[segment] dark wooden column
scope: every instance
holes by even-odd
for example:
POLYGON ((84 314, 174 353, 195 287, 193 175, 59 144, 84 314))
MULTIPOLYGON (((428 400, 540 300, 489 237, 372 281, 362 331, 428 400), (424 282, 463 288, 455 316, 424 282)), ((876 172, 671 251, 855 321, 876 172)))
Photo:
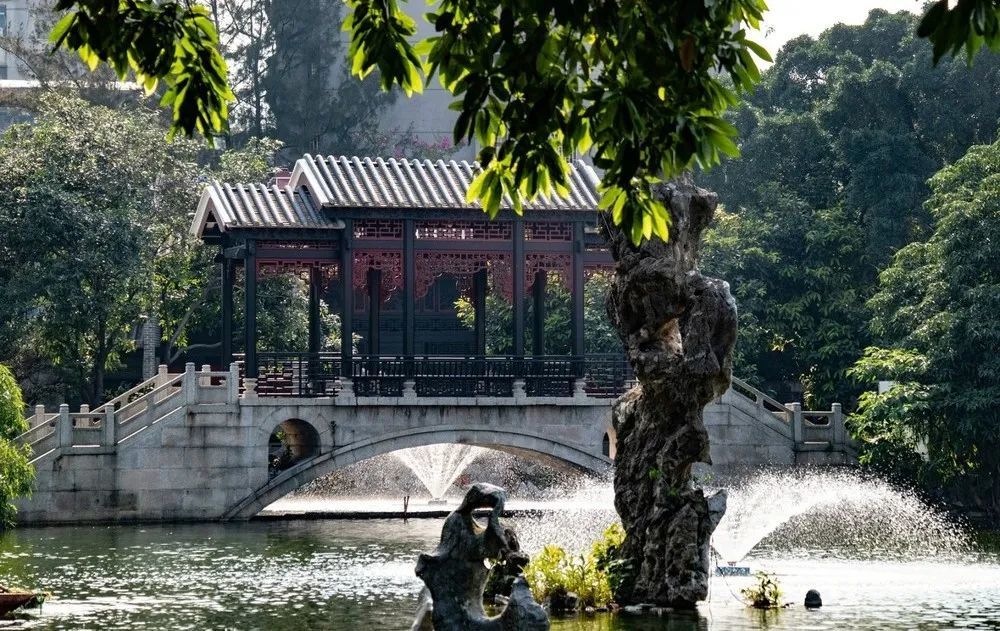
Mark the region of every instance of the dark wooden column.
POLYGON ((367 275, 368 307, 369 320, 368 323, 368 355, 380 355, 380 323, 382 270, 376 269, 369 269, 367 275))
POLYGON ((322 278, 321 270, 314 265, 309 272, 309 323, 308 352, 311 354, 319 353, 321 349, 322 328, 320 314, 320 305, 322 278))
POLYGON ((473 278, 472 297, 473 301, 475 324, 475 354, 480 355, 486 355, 486 307, 487 285, 487 269, 481 269, 476 272, 473 278))
POLYGON ((518 218, 513 221, 512 257, 513 277, 512 308, 513 324, 513 350, 516 357, 524 357, 524 313, 523 309, 525 265, 524 246, 524 223, 522 219, 518 218))
POLYGON ((226 371, 233 360, 232 343, 233 334, 232 329, 234 305, 233 293, 234 285, 234 267, 233 260, 224 256, 221 265, 221 369, 226 371))
POLYGON ((547 275, 545 270, 537 270, 534 276, 532 289, 533 299, 533 341, 532 352, 533 356, 541 356, 545 355, 545 339, 544 328, 546 316, 545 309, 545 304, 547 275))
POLYGON ((245 369, 244 373, 246 377, 256 379, 258 375, 257 352, 257 281, 256 242, 248 239, 246 246, 244 277, 245 281, 245 322, 244 326, 245 342, 245 369))
POLYGON ((584 318, 585 292, 585 276, 584 257, 585 253, 584 230, 584 223, 580 221, 573 222, 574 238, 572 265, 572 342, 571 346, 573 355, 577 357, 583 357, 585 353, 584 318))
POLYGON ((353 220, 347 219, 342 233, 340 269, 341 285, 341 344, 342 376, 348 379, 352 378, 353 342, 353 243, 353 220))
POLYGON ((403 226, 403 356, 412 357, 415 353, 415 222, 411 219, 403 219, 403 226))

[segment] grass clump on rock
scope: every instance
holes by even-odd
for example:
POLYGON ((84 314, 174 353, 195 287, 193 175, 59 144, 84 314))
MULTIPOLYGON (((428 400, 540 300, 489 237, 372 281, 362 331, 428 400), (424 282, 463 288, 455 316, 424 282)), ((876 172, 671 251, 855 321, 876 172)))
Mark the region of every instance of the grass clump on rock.
POLYGON ((777 579, 773 574, 767 572, 759 571, 754 574, 757 583, 741 590, 741 594, 749 601, 751 606, 758 609, 773 609, 782 607, 780 601, 782 594, 777 579))

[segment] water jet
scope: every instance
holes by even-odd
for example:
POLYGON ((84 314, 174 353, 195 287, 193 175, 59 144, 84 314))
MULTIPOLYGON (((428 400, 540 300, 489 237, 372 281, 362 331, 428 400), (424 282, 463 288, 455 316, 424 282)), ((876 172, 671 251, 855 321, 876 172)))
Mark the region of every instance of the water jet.
POLYGON ((485 451, 483 448, 461 444, 436 444, 426 446, 403 449, 393 452, 394 456, 409 468, 431 494, 431 504, 445 504, 444 497, 453 483, 474 460, 485 451))

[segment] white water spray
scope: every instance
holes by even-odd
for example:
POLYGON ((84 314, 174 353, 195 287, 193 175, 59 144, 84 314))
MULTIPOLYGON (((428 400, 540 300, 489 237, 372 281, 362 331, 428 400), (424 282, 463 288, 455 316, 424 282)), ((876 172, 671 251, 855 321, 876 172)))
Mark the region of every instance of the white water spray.
POLYGON ((441 500, 452 484, 473 461, 485 451, 483 448, 458 444, 436 444, 427 446, 404 449, 393 452, 393 455, 406 465, 429 491, 433 500, 441 500))
POLYGON ((960 554, 968 549, 968 537, 941 512, 928 505, 913 493, 900 490, 880 479, 870 479, 851 471, 797 469, 760 472, 726 484, 728 495, 727 510, 713 536, 712 545, 725 562, 738 562, 765 539, 769 547, 791 551, 809 549, 838 550, 852 556, 936 556, 960 554))

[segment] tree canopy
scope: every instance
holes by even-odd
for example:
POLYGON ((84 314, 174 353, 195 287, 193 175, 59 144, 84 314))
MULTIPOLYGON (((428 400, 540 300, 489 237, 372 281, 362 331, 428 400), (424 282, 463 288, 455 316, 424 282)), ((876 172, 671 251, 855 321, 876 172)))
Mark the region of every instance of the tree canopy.
MULTIPOLYGON (((132 328, 145 317, 156 317, 163 328, 167 361, 189 346, 191 330, 217 329, 219 274, 211 252, 190 234, 190 212, 197 202, 202 180, 211 177, 259 182, 269 178, 274 167, 269 158, 279 146, 272 141, 254 141, 242 149, 213 154, 191 140, 167 141, 157 113, 141 107, 115 109, 87 104, 75 98, 44 93, 33 123, 11 127, 0 139, 0 184, 7 193, 0 200, 0 335, 0 358, 16 366, 35 400, 57 394, 60 400, 101 403, 106 372, 120 366, 125 355, 136 347, 132 328)), ((261 300, 273 302, 274 324, 261 326, 266 340, 291 330, 286 287, 262 288, 261 300)))
POLYGON ((154 91, 161 80, 166 85, 160 103, 173 109, 171 134, 180 131, 189 136, 196 133, 208 136, 221 134, 226 128, 229 105, 234 96, 228 84, 227 66, 218 48, 218 34, 207 7, 192 2, 170 1, 165 2, 122 0, 58 0, 53 10, 66 13, 52 30, 51 39, 57 48, 63 46, 76 51, 92 71, 104 62, 123 80, 131 73, 148 92, 154 91))
POLYGON ((996 315, 1000 310, 1000 142, 971 148, 965 156, 930 179, 932 194, 927 205, 935 220, 931 236, 902 248, 880 277, 879 289, 869 303, 873 313, 872 330, 878 344, 868 348, 851 373, 873 388, 878 380, 890 382, 883 392, 869 391, 862 395, 858 412, 852 419, 856 433, 864 439, 863 460, 887 468, 910 469, 924 479, 939 480, 962 479, 978 502, 1000 515, 1000 413, 996 404, 1000 397, 1000 323, 996 315), (916 456, 918 449, 927 453, 923 460, 916 456))
MULTIPOLYGON (((635 243, 655 235, 667 238, 669 214, 650 194, 650 185, 697 165, 704 168, 717 164, 723 155, 736 155, 735 129, 720 115, 759 79, 755 57, 768 60, 767 52, 748 38, 748 29, 757 29, 766 7, 764 0, 693 1, 687 0, 638 4, 599 0, 442 0, 428 17, 437 34, 423 41, 411 43, 417 25, 396 0, 347 0, 353 72, 362 78, 377 68, 383 87, 400 86, 408 95, 418 91, 435 75, 456 97, 455 141, 477 138, 482 146, 479 157, 485 168, 468 192, 494 216, 506 194, 520 213, 523 199, 566 189, 569 155, 591 151, 596 165, 605 171, 602 207, 610 210, 616 223, 627 226, 635 243)), ((210 135, 224 131, 232 93, 227 82, 225 62, 217 49, 218 35, 205 7, 177 0, 161 2, 59 0, 56 9, 67 13, 52 32, 53 42, 77 50, 91 68, 104 61, 124 79, 130 68, 149 91, 161 79, 168 85, 161 102, 173 108, 172 130, 210 135)), ((984 45, 1000 49, 1000 0, 940 0, 930 5, 918 32, 932 41, 935 60, 965 48, 970 59, 984 45)))
POLYGON ((698 176, 698 182, 718 192, 726 211, 705 235, 704 266, 711 273, 729 281, 740 306, 741 327, 735 371, 781 396, 797 396, 790 384, 801 383, 810 404, 851 403, 857 386, 846 374, 869 342, 867 300, 874 293, 879 273, 900 247, 930 234, 932 217, 923 205, 930 192, 926 182, 937 170, 961 157, 969 146, 995 141, 1000 119, 1000 56, 981 55, 972 69, 962 60, 944 60, 934 69, 929 48, 913 35, 918 22, 915 15, 874 10, 864 25, 832 27, 816 39, 804 36, 787 42, 751 97, 729 115, 741 134, 741 156, 698 176))

